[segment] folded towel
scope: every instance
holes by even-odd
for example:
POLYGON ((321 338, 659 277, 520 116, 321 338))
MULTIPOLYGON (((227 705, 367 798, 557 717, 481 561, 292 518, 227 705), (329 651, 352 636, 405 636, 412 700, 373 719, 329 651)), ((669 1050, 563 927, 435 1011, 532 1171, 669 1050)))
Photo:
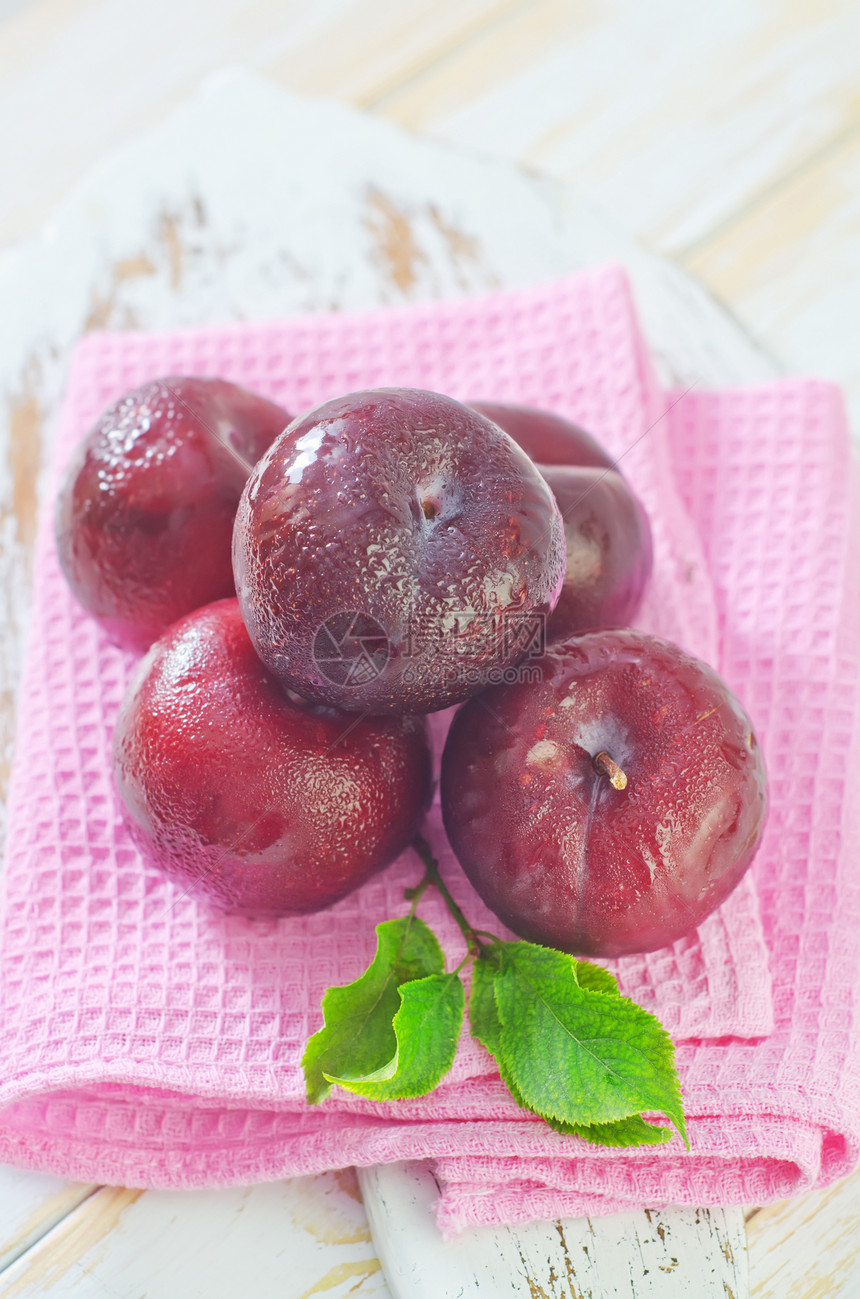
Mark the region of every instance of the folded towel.
MULTIPOLYGON (((403 1158, 434 1157, 443 1187, 437 1216, 447 1231, 475 1222, 613 1211, 622 1204, 761 1202, 840 1177, 856 1162, 860 1124, 857 1060, 848 1042, 856 991, 857 892, 845 873, 859 835, 844 794, 852 752, 857 756, 860 636, 850 596, 857 572, 849 451, 838 394, 827 384, 794 382, 752 392, 661 394, 641 340, 623 273, 611 268, 547 286, 452 304, 157 335, 97 333, 82 341, 74 356, 37 545, 32 626, 21 687, 0 934, 0 1159, 70 1177, 136 1186, 215 1186, 403 1158), (134 658, 112 646, 72 599, 58 569, 52 538, 51 499, 68 455, 102 408, 128 388, 159 374, 222 374, 298 410, 355 388, 400 384, 541 406, 583 423, 615 454, 649 512, 655 535, 655 574, 638 625, 675 640, 722 671, 751 713, 768 759, 773 797, 769 826, 752 873, 697 933, 659 952, 613 962, 624 992, 658 1014, 676 1040, 692 1143, 619 1153, 558 1135, 517 1107, 500 1083, 490 1057, 465 1033, 451 1074, 430 1097, 379 1105, 340 1093, 313 1109, 306 1106, 299 1062, 306 1038, 319 1027, 321 992, 355 977, 373 955, 375 923, 406 912, 402 891, 422 873, 411 851, 336 907, 316 916, 260 923, 222 915, 182 893, 140 857, 123 828, 110 774, 110 731, 134 658)), ((450 888, 474 924, 504 933, 463 877, 446 844, 436 803, 426 825, 450 888)), ((437 897, 427 895, 420 908, 455 963, 463 941, 437 897)), ((433 718, 437 742, 447 722, 433 718)))

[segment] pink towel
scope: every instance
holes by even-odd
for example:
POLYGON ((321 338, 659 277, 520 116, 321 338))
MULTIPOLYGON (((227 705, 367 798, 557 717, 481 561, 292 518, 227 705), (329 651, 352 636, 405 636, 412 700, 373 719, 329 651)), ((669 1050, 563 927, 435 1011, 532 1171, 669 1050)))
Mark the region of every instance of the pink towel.
MULTIPOLYGON (((305 1040, 320 1024, 321 991, 356 977, 372 955, 376 921, 404 913, 403 889, 421 876, 411 852, 330 912, 295 920, 252 922, 222 916, 181 893, 141 859, 123 830, 108 766, 111 725, 134 659, 110 645, 74 603, 57 568, 48 499, 37 544, 33 621, 21 694, 12 785, 0 955, 0 1159, 70 1177, 136 1186, 216 1186, 401 1158, 435 1158, 443 1189, 437 1214, 443 1227, 612 1210, 632 1204, 763 1202, 841 1177, 856 1163, 860 1130, 857 1057, 850 1040, 857 976, 858 897, 847 870, 860 844, 845 793, 860 756, 858 709, 857 524, 848 445, 838 393, 823 382, 791 382, 751 392, 660 394, 640 337, 623 273, 612 268, 547 286, 453 304, 158 335, 93 334, 77 348, 57 436, 52 495, 62 464, 100 410, 129 386, 168 373, 223 374, 298 410, 354 388, 398 384, 543 406, 585 424, 618 456, 653 519, 656 559, 654 580, 639 622, 717 665, 745 702, 764 744, 771 776, 772 817, 752 874, 698 933, 663 951, 614 963, 626 992, 657 1013, 676 1038, 693 1150, 604 1151, 556 1134, 517 1108, 499 1082, 490 1057, 465 1034, 451 1076, 428 1098, 383 1106, 338 1093, 319 1107, 307 1108, 299 1062, 305 1040)), ((499 931, 450 856, 435 806, 427 828, 453 892, 474 924, 499 931)), ((454 962, 462 953, 461 936, 434 897, 420 905, 454 962)), ((433 719, 437 741, 447 718, 433 719)))

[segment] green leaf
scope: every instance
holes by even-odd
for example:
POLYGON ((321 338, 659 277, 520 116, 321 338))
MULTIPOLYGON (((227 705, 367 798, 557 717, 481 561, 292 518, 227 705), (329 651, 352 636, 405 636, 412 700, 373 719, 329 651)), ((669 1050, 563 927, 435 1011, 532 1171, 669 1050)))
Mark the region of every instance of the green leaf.
POLYGON ((617 996, 621 995, 617 979, 613 974, 603 968, 589 962, 579 961, 574 961, 574 969, 578 984, 581 988, 596 992, 617 996))
MULTIPOLYGON (((473 971, 469 1010, 472 1033, 496 1059, 503 1080, 519 1104, 529 1109, 507 1069, 501 1046, 502 1025, 496 1004, 495 983, 504 959, 502 952, 494 959, 491 951, 476 961, 473 971)), ((574 1125, 545 1117, 550 1127, 563 1134, 577 1136, 594 1144, 619 1147, 661 1144, 671 1139, 671 1129, 650 1123, 637 1114, 613 1122, 590 1125, 574 1125)), ((620 997, 616 979, 608 972, 589 963, 573 962, 574 971, 581 988, 593 984, 595 991, 620 997), (592 971, 597 977, 591 979, 592 971)))
POLYGON ((500 964, 492 959, 492 955, 482 953, 476 960, 473 967, 469 1006, 470 1027, 473 1035, 497 1060, 501 1053, 501 1022, 499 1018, 495 1000, 494 982, 500 970, 500 964))
POLYGON ((379 1101, 421 1096, 433 1090, 452 1065, 463 1018, 465 994, 462 982, 456 973, 430 976, 403 984, 398 988, 402 1003, 392 1023, 396 1038, 396 1048, 390 1060, 374 1071, 360 1075, 352 1071, 337 1076, 325 1075, 330 1083, 336 1083, 356 1095, 379 1101))
POLYGON ((350 985, 328 989, 321 1000, 325 1026, 309 1039, 302 1060, 309 1104, 318 1103, 330 1093, 331 1085, 328 1077, 348 1074, 367 1075, 387 1064, 398 1049, 394 1020, 401 1007, 400 986, 414 980, 444 973, 444 957, 437 940, 427 925, 414 915, 402 919, 382 922, 376 926, 377 946, 375 957, 366 971, 350 985))
POLYGON ((588 990, 578 984, 575 961, 568 955, 524 941, 503 944, 501 968, 493 981, 501 1031, 498 1043, 505 1069, 527 1106, 543 1117, 580 1128, 615 1122, 645 1110, 664 1112, 687 1142, 672 1042, 656 1018, 627 998, 588 990))
POLYGON ((593 1144, 618 1147, 625 1147, 662 1144, 672 1139, 672 1129, 648 1122, 639 1115, 633 1115, 610 1123, 587 1126, 562 1123, 552 1119, 545 1120, 551 1128, 563 1134, 577 1136, 593 1144))
MULTIPOLYGON (((594 1124, 590 1126, 566 1124, 553 1119, 545 1119, 549 1126, 562 1134, 573 1135, 593 1144, 614 1147, 629 1147, 664 1144, 672 1139, 672 1129, 646 1121, 640 1114, 632 1114, 625 1118, 606 1123, 594 1124)), ((617 978, 607 970, 590 962, 574 961, 575 972, 580 988, 606 995, 621 996, 617 978)))
POLYGON ((524 1108, 529 1108, 508 1072, 501 1047, 501 1037, 502 1025, 498 1013, 495 994, 495 981, 501 969, 501 954, 494 959, 493 951, 499 952, 497 948, 478 957, 473 967, 469 1007, 471 1032, 495 1058, 501 1078, 519 1105, 524 1108))

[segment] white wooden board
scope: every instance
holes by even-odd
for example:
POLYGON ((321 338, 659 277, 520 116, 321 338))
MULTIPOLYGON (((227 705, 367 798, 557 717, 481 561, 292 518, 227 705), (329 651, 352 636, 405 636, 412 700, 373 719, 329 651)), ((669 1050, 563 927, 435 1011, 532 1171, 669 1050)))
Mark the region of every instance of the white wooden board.
POLYGON ((98 1189, 94 1184, 89 1185, 0 1165, 0 1274, 51 1229, 98 1189))
POLYGON ((452 143, 537 169, 559 179, 574 180, 648 245, 670 255, 682 255, 797 170, 818 151, 841 140, 859 125, 857 90, 860 8, 850 0, 804 5, 773 0, 721 0, 716 4, 692 6, 684 0, 652 0, 647 4, 573 4, 563 0, 538 0, 516 8, 470 43, 373 103, 393 120, 452 143))
POLYGON ((73 1294, 76 1299, 140 1299, 145 1294, 157 1299, 307 1299, 317 1293, 336 1299, 358 1294, 364 1299, 388 1299, 389 1292, 373 1247, 353 1175, 348 1171, 230 1190, 191 1193, 104 1188, 67 1216, 0 1276, 0 1293, 7 1299, 33 1299, 37 1296, 73 1294))
POLYGON ((754 1212, 747 1223, 748 1250, 751 1292, 755 1299, 859 1299, 860 1285, 860 1173, 831 1186, 798 1199, 762 1207, 754 1212))
POLYGON ((359 1170, 359 1180, 376 1249, 394 1299, 487 1299, 491 1296, 522 1296, 531 1299, 600 1299, 626 1294, 641 1299, 741 1299, 749 1293, 744 1222, 742 1209, 674 1209, 526 1224, 518 1227, 471 1229, 452 1242, 441 1239, 432 1218, 432 1209, 439 1188, 427 1163, 401 1163, 359 1170))

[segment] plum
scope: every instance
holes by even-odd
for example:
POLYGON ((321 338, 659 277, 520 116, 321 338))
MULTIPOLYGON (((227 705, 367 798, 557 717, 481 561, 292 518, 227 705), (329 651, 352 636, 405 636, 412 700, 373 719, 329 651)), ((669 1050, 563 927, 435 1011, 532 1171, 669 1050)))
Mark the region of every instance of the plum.
POLYGON ((358 718, 287 695, 266 671, 252 647, 235 598, 196 610, 170 628, 151 648, 138 666, 122 704, 113 737, 114 774, 129 830, 144 855, 186 889, 226 910, 252 916, 273 917, 316 911, 335 902, 394 859, 411 842, 430 799, 431 763, 424 718, 358 718))
POLYGON ((101 622, 113 639, 130 648, 144 649, 170 624, 190 610, 234 593, 230 543, 236 507, 250 470, 291 418, 281 407, 223 379, 176 377, 153 380, 131 391, 105 411, 84 440, 68 468, 56 503, 55 524, 57 548, 62 569, 78 601, 101 622))
POLYGON ((547 626, 547 641, 559 641, 574 633, 628 624, 636 613, 653 567, 652 538, 647 514, 612 458, 587 431, 559 416, 528 407, 492 402, 470 402, 471 406, 496 422, 529 454, 552 489, 564 520, 567 549, 567 569, 563 591, 547 626))
POLYGON ((564 522, 567 551, 566 575, 559 600, 547 624, 547 640, 551 643, 588 630, 625 626, 632 620, 639 606, 654 564, 650 525, 645 510, 619 472, 594 467, 538 465, 555 496, 564 522))
POLYGON ((237 593, 250 636, 263 662, 284 684, 306 697, 354 711, 427 713, 471 696, 529 652, 539 626, 555 606, 564 577, 566 541, 552 492, 525 453, 493 422, 446 396, 421 390, 395 388, 356 392, 327 402, 294 421, 277 440, 249 478, 236 517, 233 558, 237 593))
POLYGON ((520 683, 496 686, 461 707, 450 727, 442 759, 441 796, 445 827, 456 856, 483 900, 506 925, 526 939, 573 953, 609 957, 659 948, 689 933, 727 897, 750 864, 762 834, 767 807, 765 763, 748 716, 716 672, 671 643, 631 630, 593 632, 554 646, 520 683))
POLYGON ((515 440, 534 462, 544 465, 577 465, 608 469, 616 468, 615 462, 594 437, 585 430, 560 416, 531 407, 488 401, 469 401, 470 407, 492 420, 515 440))

